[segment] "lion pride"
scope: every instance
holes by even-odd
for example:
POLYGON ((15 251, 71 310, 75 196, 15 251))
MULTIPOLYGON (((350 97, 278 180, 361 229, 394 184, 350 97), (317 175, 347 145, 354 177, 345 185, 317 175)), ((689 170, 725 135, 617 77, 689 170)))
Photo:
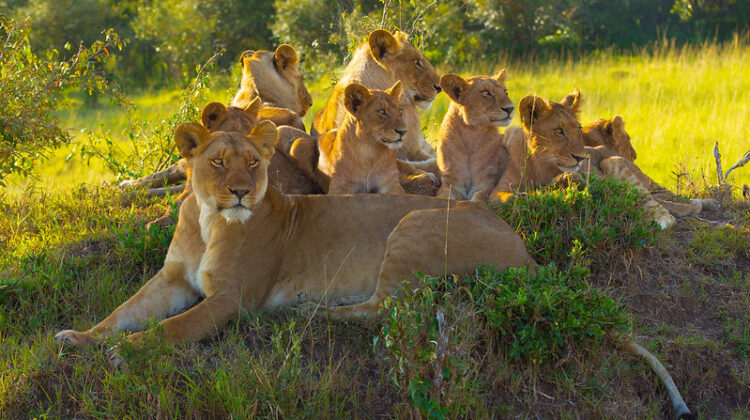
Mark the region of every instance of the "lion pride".
POLYGON ((268 187, 268 168, 278 134, 273 122, 261 121, 248 136, 235 132, 210 132, 198 123, 184 123, 175 132, 175 142, 192 171, 193 194, 185 202, 163 268, 133 296, 97 325, 86 331, 63 330, 55 335, 56 341, 76 345, 85 345, 100 337, 131 330, 128 340, 138 342, 142 336, 140 330, 149 319, 159 320, 168 341, 199 340, 217 331, 242 310, 267 310, 308 301, 330 304, 359 297, 367 299, 364 303, 330 308, 338 316, 370 316, 376 314, 385 298, 395 292, 403 280, 414 279, 416 270, 428 275, 471 274, 479 264, 492 264, 498 270, 535 264, 520 239, 509 225, 482 206, 469 202, 455 202, 433 197, 397 195, 282 195, 268 187))

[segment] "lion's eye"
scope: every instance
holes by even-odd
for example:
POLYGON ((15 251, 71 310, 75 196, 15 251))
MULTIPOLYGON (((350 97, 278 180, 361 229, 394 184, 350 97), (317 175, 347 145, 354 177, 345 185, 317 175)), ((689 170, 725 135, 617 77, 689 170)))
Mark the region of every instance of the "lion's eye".
POLYGON ((480 93, 484 96, 487 97, 491 97, 492 95, 492 93, 491 92, 487 90, 484 90, 480 93))
POLYGON ((377 112, 378 115, 382 117, 388 116, 387 115, 387 113, 385 109, 378 109, 377 112))
POLYGON ((218 159, 212 159, 210 163, 216 167, 223 167, 223 161, 224 160, 216 158, 218 159))
POLYGON ((249 168, 253 168, 258 166, 259 162, 258 160, 254 159, 248 163, 249 168))
POLYGON ((418 68, 422 68, 424 67, 422 61, 418 59, 418 60, 415 61, 415 63, 418 68))
POLYGON ((557 128, 559 129, 555 129, 555 133, 561 136, 564 136, 565 134, 564 130, 561 128, 557 128))

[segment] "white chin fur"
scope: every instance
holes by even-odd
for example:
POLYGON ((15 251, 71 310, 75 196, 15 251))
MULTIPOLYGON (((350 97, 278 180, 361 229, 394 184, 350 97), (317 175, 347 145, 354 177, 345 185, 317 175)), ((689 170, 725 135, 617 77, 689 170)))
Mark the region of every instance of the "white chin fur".
POLYGON ((252 215, 252 211, 244 207, 230 207, 232 208, 225 209, 221 211, 221 215, 229 222, 233 222, 237 221, 243 223, 245 223, 252 215))
POLYGON ((564 172, 570 172, 568 173, 577 172, 580 168, 581 164, 580 163, 570 167, 564 167, 558 166, 559 169, 564 172))
POLYGON ((422 109, 427 110, 430 108, 433 102, 434 101, 419 101, 415 102, 415 105, 422 109))
POLYGON ((382 141, 381 143, 383 144, 390 149, 395 150, 396 150, 400 149, 403 143, 403 141, 399 141, 391 142, 382 141))
POLYGON ((507 118, 507 119, 496 121, 492 121, 492 124, 495 126, 500 127, 504 127, 508 126, 511 122, 511 118, 507 118))

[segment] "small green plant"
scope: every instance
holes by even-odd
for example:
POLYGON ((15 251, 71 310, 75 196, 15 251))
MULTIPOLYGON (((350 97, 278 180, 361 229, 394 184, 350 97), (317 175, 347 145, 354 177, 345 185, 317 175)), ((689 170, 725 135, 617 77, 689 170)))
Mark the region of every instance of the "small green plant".
POLYGON ((629 318, 618 303, 597 289, 590 288, 585 280, 589 270, 577 264, 566 273, 551 265, 537 267, 533 274, 524 268, 511 269, 501 273, 486 267, 478 268, 475 277, 465 279, 453 278, 446 279, 424 278, 419 289, 413 290, 405 285, 400 297, 390 298, 385 305, 386 317, 382 335, 397 385, 406 392, 421 415, 433 418, 468 416, 466 400, 477 385, 474 379, 481 367, 474 356, 486 346, 499 346, 510 359, 539 365, 560 357, 567 347, 601 342, 607 331, 628 331, 629 318))
POLYGON ((551 187, 534 191, 500 207, 496 213, 510 223, 523 239, 530 253, 541 264, 553 262, 562 267, 569 265, 571 251, 576 244, 580 244, 581 250, 588 258, 601 264, 609 262, 614 255, 629 249, 638 249, 651 245, 659 228, 656 224, 648 220, 642 197, 636 189, 630 185, 611 179, 598 179, 592 176, 589 184, 584 188, 575 185, 564 189, 551 187))
POLYGON ((743 235, 741 231, 731 226, 726 225, 716 228, 703 224, 698 225, 696 222, 696 229, 693 234, 693 238, 689 245, 688 252, 688 257, 692 262, 709 267, 720 267, 725 266, 732 267, 735 263, 735 255, 739 252, 745 252, 750 259, 750 247, 747 240, 743 235))

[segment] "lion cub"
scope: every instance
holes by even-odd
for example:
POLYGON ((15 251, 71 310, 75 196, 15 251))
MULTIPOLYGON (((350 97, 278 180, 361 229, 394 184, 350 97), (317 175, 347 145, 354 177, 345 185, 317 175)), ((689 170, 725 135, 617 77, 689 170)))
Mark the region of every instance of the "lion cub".
POLYGON ((506 74, 504 70, 492 77, 478 76, 464 79, 454 74, 448 74, 441 77, 440 86, 451 99, 451 103, 442 123, 438 136, 437 163, 441 173, 442 184, 437 196, 448 198, 486 203, 502 172, 507 161, 507 152, 502 143, 502 137, 497 128, 510 124, 514 107, 508 96, 505 86, 506 74))
POLYGON ((371 90, 358 83, 353 83, 347 86, 344 93, 344 103, 347 114, 339 128, 325 133, 319 139, 318 144, 320 156, 317 168, 330 177, 329 194, 360 193, 380 193, 403 194, 404 190, 399 182, 399 173, 396 160, 396 151, 402 144, 406 129, 400 104, 401 82, 396 82, 389 90, 371 90))
POLYGON ((523 124, 523 130, 517 128, 509 129, 504 138, 504 143, 509 152, 509 159, 506 169, 491 196, 491 200, 507 202, 516 191, 524 191, 550 184, 568 184, 571 180, 582 178, 581 174, 594 173, 604 177, 617 179, 631 184, 641 191, 646 199, 644 207, 651 212, 652 219, 665 229, 674 225, 676 221, 672 214, 652 198, 648 188, 639 176, 640 170, 630 161, 613 153, 602 146, 594 148, 584 146, 582 128, 577 117, 582 101, 580 92, 576 90, 573 94, 569 94, 560 102, 552 102, 536 96, 529 95, 521 99, 519 110, 523 124))

